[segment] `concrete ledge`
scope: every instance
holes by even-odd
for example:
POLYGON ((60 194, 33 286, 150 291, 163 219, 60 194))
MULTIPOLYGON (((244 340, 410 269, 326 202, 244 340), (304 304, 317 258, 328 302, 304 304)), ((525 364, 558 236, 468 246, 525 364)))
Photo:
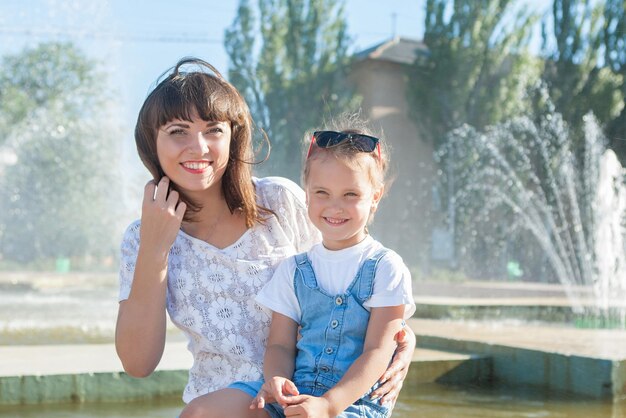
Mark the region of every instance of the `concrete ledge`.
MULTIPOLYGON (((184 343, 168 343, 158 370, 148 378, 136 379, 124 373, 112 345, 16 346, 0 346, 0 405, 13 405, 85 402, 119 402, 170 396, 181 396, 187 381, 191 358, 184 343)), ((405 383, 410 386, 428 382, 443 381, 467 382, 485 379, 490 375, 491 363, 487 357, 425 349, 417 349, 405 383)))
POLYGON ((41 404, 52 403, 89 402, 100 401, 109 402, 113 401, 117 402, 153 398, 164 396, 181 395, 187 381, 188 374, 187 370, 154 371, 150 377, 143 379, 135 379, 122 372, 102 373, 89 373, 77 374, 0 377, 0 405, 41 404))
POLYGON ((553 304, 548 302, 535 304, 534 301, 516 300, 514 304, 504 304, 497 300, 491 300, 469 301, 467 305, 447 304, 442 299, 434 303, 418 302, 415 316, 422 318, 448 320, 473 320, 516 319, 521 319, 528 321, 556 322, 566 324, 572 324, 585 318, 583 313, 578 314, 572 310, 571 306, 553 304))
POLYGON ((427 349, 418 347, 415 351, 413 360, 411 365, 405 382, 405 386, 413 386, 425 383, 447 383, 449 382, 458 383, 481 382, 490 380, 492 365, 491 358, 483 355, 475 355, 446 351, 427 349))
POLYGON ((626 398, 626 358, 622 352, 624 348, 621 342, 625 337, 624 333, 614 331, 610 333, 568 329, 509 326, 501 330, 466 324, 446 324, 440 321, 436 321, 437 328, 428 328, 432 321, 418 320, 411 320, 410 324, 418 335, 418 346, 433 349, 478 353, 491 359, 492 366, 491 375, 494 382, 500 382, 511 385, 532 385, 558 391, 587 396, 592 398, 619 400, 626 398), (609 343, 620 344, 605 352, 593 349, 595 344, 606 347, 609 343), (576 341, 585 343, 576 347, 576 341), (517 340, 513 339, 517 332, 517 340))
POLYGON ((431 347, 453 350, 469 350, 480 353, 491 358, 492 366, 491 377, 494 382, 500 382, 510 385, 531 385, 544 387, 553 390, 589 396, 600 399, 619 398, 624 395, 623 388, 618 387, 613 384, 613 372, 615 367, 623 369, 622 362, 569 355, 519 348, 502 346, 479 342, 462 341, 445 338, 428 336, 419 336, 420 346, 431 347))
POLYGON ((36 404, 103 401, 127 401, 154 398, 164 396, 181 396, 188 378, 188 373, 192 360, 185 343, 176 342, 166 344, 165 352, 157 369, 150 377, 139 379, 133 378, 124 373, 113 344, 83 345, 36 346, 0 346, 0 405, 36 404))
MULTIPOLYGON (((589 330, 521 325, 502 325, 424 320, 415 318, 408 321, 417 334, 418 347, 405 384, 409 386, 432 382, 459 383, 502 382, 512 385, 532 385, 596 398, 617 400, 626 398, 626 331, 589 330)), ((51 346, 0 346, 0 405, 37 404, 57 402, 124 401, 182 394, 192 360, 184 342, 168 342, 163 358, 156 372, 150 378, 134 379, 124 374, 112 344, 51 346)))

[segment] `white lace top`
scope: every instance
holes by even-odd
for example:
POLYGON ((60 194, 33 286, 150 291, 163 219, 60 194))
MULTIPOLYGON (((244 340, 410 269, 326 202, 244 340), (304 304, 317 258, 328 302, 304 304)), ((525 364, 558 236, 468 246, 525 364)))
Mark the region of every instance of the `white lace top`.
MULTIPOLYGON (((236 380, 256 380, 262 376, 262 362, 269 330, 271 313, 255 301, 255 296, 271 277, 278 264, 288 256, 307 250, 320 240, 319 233, 309 222, 304 201, 304 192, 295 183, 283 178, 269 177, 255 180, 257 200, 260 205, 274 211, 279 218, 273 217, 264 225, 256 225, 247 231, 231 246, 220 249, 180 231, 169 253, 168 264, 167 310, 173 322, 182 330, 189 340, 188 348, 195 358, 182 399, 187 403, 198 396, 224 387, 236 380)), ((135 221, 126 230, 121 247, 120 289, 119 300, 125 300, 129 297, 139 245, 140 221, 135 221)))

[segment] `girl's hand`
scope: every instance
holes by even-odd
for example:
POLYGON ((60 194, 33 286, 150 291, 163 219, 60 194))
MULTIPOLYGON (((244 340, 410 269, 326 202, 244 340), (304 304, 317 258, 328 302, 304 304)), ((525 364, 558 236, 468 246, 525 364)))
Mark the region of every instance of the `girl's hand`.
POLYGON ((250 409, 262 409, 268 403, 278 402, 284 408, 287 404, 287 400, 291 398, 291 396, 299 395, 299 391, 292 381, 283 377, 275 376, 263 384, 261 389, 250 405, 250 409))
POLYGON ((159 182, 157 187, 154 181, 148 182, 144 189, 144 196, 143 200, 140 233, 140 242, 143 250, 151 251, 155 254, 167 254, 172 246, 180 228, 186 208, 186 203, 179 201, 179 193, 173 190, 168 193, 170 179, 164 176, 159 182))
POLYGON ((287 417, 318 418, 331 418, 336 416, 337 414, 332 412, 332 408, 330 402, 325 397, 317 397, 306 395, 300 395, 288 398, 288 406, 284 408, 284 412, 287 417))
POLYGON ((379 380, 381 384, 378 388, 371 393, 370 398, 373 400, 380 398, 379 404, 383 404, 389 402, 393 405, 396 401, 402 387, 412 359, 416 344, 415 334, 406 324, 403 329, 397 333, 395 337, 398 344, 391 363, 379 380))
POLYGON ((276 402, 276 400, 272 394, 267 390, 265 382, 254 399, 252 401, 249 407, 251 409, 263 409, 267 403, 268 404, 276 402))

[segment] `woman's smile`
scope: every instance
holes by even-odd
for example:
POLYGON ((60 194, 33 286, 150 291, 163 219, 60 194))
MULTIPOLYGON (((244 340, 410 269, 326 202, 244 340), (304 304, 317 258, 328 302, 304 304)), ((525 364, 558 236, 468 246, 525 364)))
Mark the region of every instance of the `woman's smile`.
POLYGON ((212 163, 211 161, 202 160, 200 161, 186 161, 181 163, 181 166, 187 171, 193 174, 201 174, 205 172, 209 168, 212 163))

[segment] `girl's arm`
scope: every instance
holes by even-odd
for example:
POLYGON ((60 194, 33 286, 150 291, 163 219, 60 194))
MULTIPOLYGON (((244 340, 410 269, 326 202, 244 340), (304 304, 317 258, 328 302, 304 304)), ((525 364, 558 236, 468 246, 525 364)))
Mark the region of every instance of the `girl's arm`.
POLYGON ((275 312, 273 312, 268 341, 264 358, 264 376, 265 382, 258 394, 251 404, 251 408, 263 408, 266 403, 273 402, 277 402, 282 405, 286 405, 286 395, 298 395, 297 389, 291 380, 294 372, 295 366, 296 346, 298 330, 298 324, 293 320, 285 315, 275 312))
POLYGON ((382 384, 374 391, 370 395, 371 399, 380 399, 380 404, 388 402, 395 403, 402 387, 410 366, 416 346, 416 338, 415 334, 411 328, 405 325, 403 329, 396 334, 397 345, 392 362, 379 380, 382 384))
POLYGON ((178 193, 174 191, 167 193, 169 180, 165 176, 160 182, 155 194, 156 185, 152 181, 145 186, 140 232, 140 242, 131 291, 128 299, 120 302, 117 321, 115 339, 116 349, 125 371, 133 377, 144 377, 151 374, 159 362, 164 350, 166 329, 166 299, 167 261, 169 251, 179 230, 186 205, 178 202, 178 193))
POLYGON ((309 397, 304 395, 287 398, 287 403, 292 404, 286 410, 290 408, 303 408, 304 416, 325 416, 334 417, 340 413, 366 393, 386 370, 396 348, 396 343, 394 337, 402 328, 402 324, 405 306, 400 306, 372 308, 366 335, 363 352, 354 362, 340 381, 320 398, 309 397))

